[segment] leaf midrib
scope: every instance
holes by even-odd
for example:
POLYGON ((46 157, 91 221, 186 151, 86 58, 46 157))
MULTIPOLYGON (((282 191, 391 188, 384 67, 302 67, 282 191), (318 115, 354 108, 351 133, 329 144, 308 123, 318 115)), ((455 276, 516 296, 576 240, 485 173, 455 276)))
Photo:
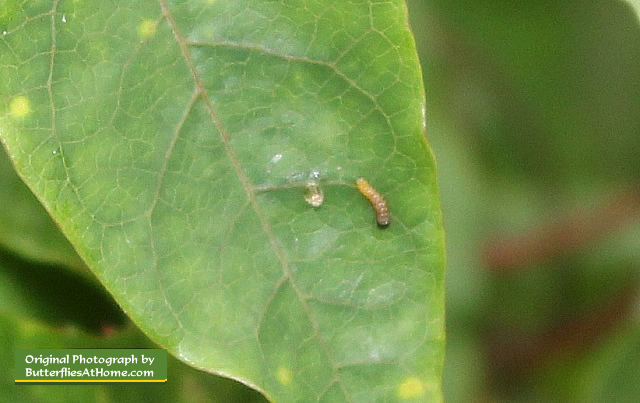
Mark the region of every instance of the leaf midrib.
MULTIPOLYGON (((190 71, 198 93, 202 96, 211 119, 223 143, 226 152, 246 192, 253 209, 260 221, 262 227, 282 267, 283 276, 274 289, 271 298, 267 301, 267 305, 262 312, 266 312, 268 305, 273 299, 282 285, 288 281, 302 306, 317 338, 331 366, 333 374, 333 382, 337 382, 346 398, 350 400, 342 379, 338 370, 338 366, 332 358, 326 341, 323 336, 317 321, 294 277, 290 267, 289 261, 279 244, 271 226, 257 200, 255 191, 244 171, 231 145, 229 136, 224 127, 213 104, 207 94, 190 55, 188 51, 188 43, 181 34, 165 0, 159 0, 160 7, 173 33, 182 55, 190 71)), ((258 334, 263 315, 256 326, 256 340, 258 334)), ((176 130, 176 137, 180 131, 176 130)))

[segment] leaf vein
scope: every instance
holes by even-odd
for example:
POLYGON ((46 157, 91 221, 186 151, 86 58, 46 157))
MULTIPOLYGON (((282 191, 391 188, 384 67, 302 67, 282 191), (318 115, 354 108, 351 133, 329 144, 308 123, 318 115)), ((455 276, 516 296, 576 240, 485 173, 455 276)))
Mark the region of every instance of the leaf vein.
POLYGON ((192 75, 197 88, 201 92, 210 116, 220 136, 228 156, 246 192, 253 210, 255 211, 276 255, 282 266, 285 278, 289 281, 301 304, 310 322, 314 332, 332 367, 333 377, 339 384, 345 397, 350 400, 344 384, 341 378, 336 364, 330 353, 327 343, 323 336, 318 323, 311 309, 308 305, 305 296, 296 282, 289 264, 289 260, 280 246, 271 226, 259 205, 255 191, 244 171, 231 145, 229 136, 224 127, 214 107, 205 90, 193 60, 188 51, 188 43, 181 34, 165 0, 159 0, 163 14, 167 20, 173 32, 182 54, 192 75))

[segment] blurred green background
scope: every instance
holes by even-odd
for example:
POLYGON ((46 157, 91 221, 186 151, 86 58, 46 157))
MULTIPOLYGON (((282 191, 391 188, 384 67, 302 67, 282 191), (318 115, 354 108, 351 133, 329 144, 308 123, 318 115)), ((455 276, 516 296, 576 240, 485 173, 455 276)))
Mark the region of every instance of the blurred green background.
POLYGON ((447 348, 444 379, 445 401, 453 402, 486 400, 577 401, 636 401, 640 395, 640 328, 638 324, 638 298, 640 250, 640 194, 638 187, 640 156, 640 26, 635 11, 625 1, 553 2, 409 0, 410 17, 422 63, 427 97, 427 133, 437 158, 447 240, 447 348))
MULTIPOLYGON (((640 243, 640 27, 637 14, 627 2, 610 0, 553 2, 409 0, 410 18, 421 57, 427 95, 427 134, 437 157, 447 239, 447 350, 444 379, 445 401, 460 402, 484 400, 551 401, 635 401, 640 394, 640 328, 638 318, 640 243)), ((150 345, 128 322, 87 272, 33 198, 12 174, 4 154, 0 159, 1 203, 13 212, 0 218, 0 322, 3 328, 2 351, 33 346, 33 342, 118 345, 109 335, 121 325, 128 329, 118 337, 150 345), (86 296, 63 291, 85 287, 100 307, 86 311, 86 296), (40 228, 41 239, 21 238, 31 228, 40 228), (42 320, 61 332, 52 334, 49 328, 40 328, 42 320), (19 304, 26 300, 43 302, 39 304, 19 304), (36 262, 42 259, 55 265, 36 262)), ((222 381, 172 360, 170 371, 175 384, 147 395, 147 400, 206 400, 227 390, 217 401, 248 401, 260 398, 236 383, 222 381)), ((31 392, 8 383, 10 367, 2 375, 3 397, 40 400, 31 392)), ((85 398, 130 396, 137 389, 81 389, 85 398)), ((41 387, 42 398, 52 390, 41 387)))

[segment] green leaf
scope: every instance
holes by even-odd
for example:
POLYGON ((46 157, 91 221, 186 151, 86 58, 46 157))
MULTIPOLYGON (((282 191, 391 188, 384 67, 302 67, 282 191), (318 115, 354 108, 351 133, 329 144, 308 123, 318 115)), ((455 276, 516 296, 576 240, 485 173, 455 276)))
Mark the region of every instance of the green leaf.
POLYGON ((0 74, 0 98, 5 101, 0 118, 0 135, 17 170, 95 274, 142 330, 180 359, 200 369, 233 377, 280 401, 314 401, 439 400, 443 347, 443 237, 434 162, 423 133, 424 97, 417 58, 403 1, 365 2, 269 1, 103 2, 59 1, 4 2, 0 13, 0 74), (355 189, 355 178, 363 176, 389 201, 392 222, 387 229, 377 228, 372 207, 355 189), (316 209, 305 201, 305 188, 321 188, 325 202, 316 209))
POLYGON ((4 150, 0 150, 0 202, 0 245, 30 259, 54 264, 58 264, 73 268, 82 273, 88 273, 84 264, 77 255, 68 241, 61 233, 42 206, 16 174, 4 150))

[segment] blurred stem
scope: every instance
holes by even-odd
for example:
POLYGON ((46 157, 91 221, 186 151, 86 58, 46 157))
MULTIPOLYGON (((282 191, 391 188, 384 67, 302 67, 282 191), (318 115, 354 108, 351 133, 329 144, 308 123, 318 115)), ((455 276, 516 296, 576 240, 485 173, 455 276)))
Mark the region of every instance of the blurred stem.
POLYGON ((599 241, 611 233, 635 219, 640 215, 640 191, 636 190, 611 199, 606 203, 588 212, 575 213, 549 223, 543 224, 529 232, 513 236, 498 237, 491 240, 485 245, 483 252, 483 258, 488 269, 495 272, 512 271, 547 262, 552 259, 589 246, 599 241))

